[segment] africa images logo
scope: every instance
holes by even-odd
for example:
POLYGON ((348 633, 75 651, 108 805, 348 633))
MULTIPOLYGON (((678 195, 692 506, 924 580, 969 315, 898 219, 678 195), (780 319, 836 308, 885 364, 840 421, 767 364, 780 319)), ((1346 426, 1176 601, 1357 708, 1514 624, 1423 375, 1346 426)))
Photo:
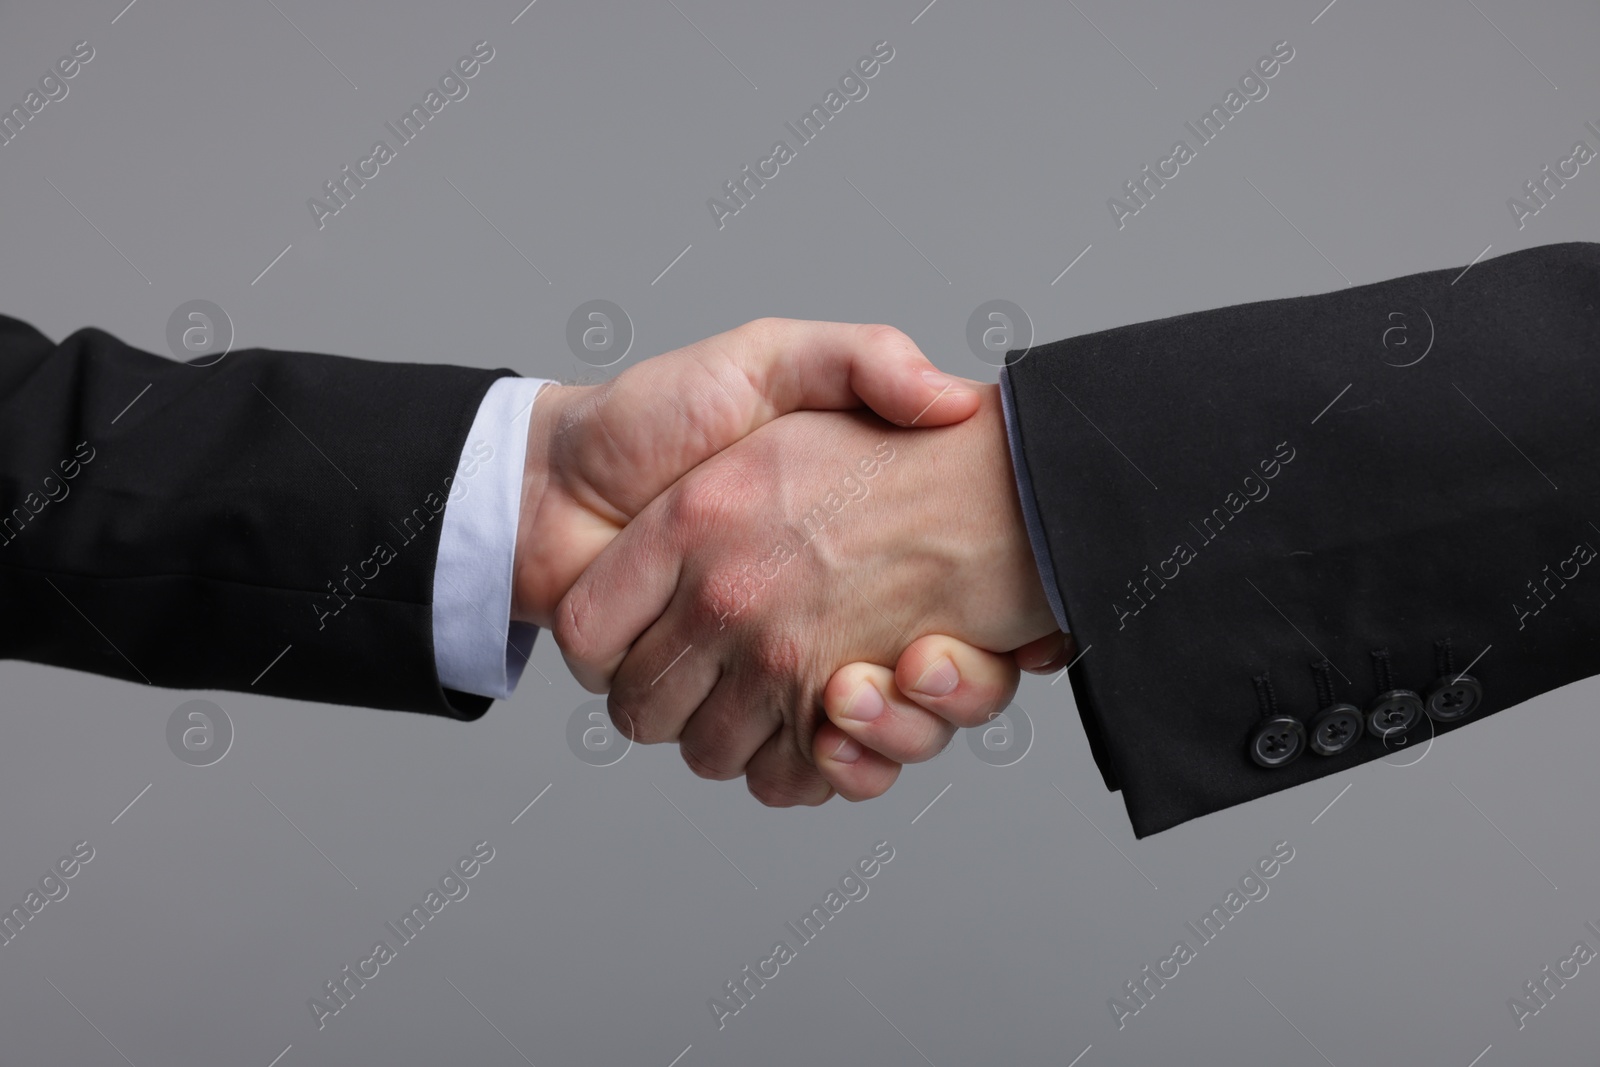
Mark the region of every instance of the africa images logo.
POLYGON ((1194 148, 1182 137, 1175 142, 1169 155, 1156 161, 1154 172, 1148 163, 1134 179, 1124 183, 1125 200, 1115 196, 1107 199, 1108 209, 1119 230, 1125 228, 1126 220, 1143 210, 1167 182, 1179 176, 1181 168, 1198 157, 1198 150, 1217 138, 1232 119, 1239 115, 1250 102, 1264 100, 1270 91, 1268 84, 1295 55, 1294 49, 1285 39, 1274 44, 1270 54, 1262 56, 1238 81, 1238 87, 1229 89, 1220 104, 1213 104, 1196 123, 1187 121, 1183 125, 1197 139, 1194 148))

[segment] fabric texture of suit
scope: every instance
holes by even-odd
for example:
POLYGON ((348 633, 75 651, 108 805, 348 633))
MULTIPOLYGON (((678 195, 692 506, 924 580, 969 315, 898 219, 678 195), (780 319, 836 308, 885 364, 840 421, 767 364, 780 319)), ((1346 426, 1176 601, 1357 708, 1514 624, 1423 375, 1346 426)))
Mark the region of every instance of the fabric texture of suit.
POLYGON ((1381 691, 1405 689, 1422 695, 1466 672, 1481 685, 1482 701, 1458 722, 1422 721, 1402 736, 1409 747, 1600 670, 1600 448, 1600 244, 1561 244, 1317 296, 1260 302, 1114 329, 1034 348, 1004 373, 1047 550, 1081 658, 1069 673, 1091 749, 1109 788, 1121 790, 1138 836, 1394 753, 1402 737, 1367 734, 1339 755, 1306 752, 1278 767, 1258 766, 1249 750, 1264 719, 1287 716, 1308 724, 1330 698, 1369 710, 1381 691), (1330 693, 1311 668, 1326 657, 1330 693))
POLYGON ((293 698, 476 718, 491 701, 442 689, 435 672, 430 607, 440 522, 464 439, 489 384, 512 371, 376 362, 291 352, 246 349, 202 368, 141 352, 96 329, 81 330, 57 345, 23 322, 0 317, 0 597, 0 655, 173 687, 241 689, 293 698))

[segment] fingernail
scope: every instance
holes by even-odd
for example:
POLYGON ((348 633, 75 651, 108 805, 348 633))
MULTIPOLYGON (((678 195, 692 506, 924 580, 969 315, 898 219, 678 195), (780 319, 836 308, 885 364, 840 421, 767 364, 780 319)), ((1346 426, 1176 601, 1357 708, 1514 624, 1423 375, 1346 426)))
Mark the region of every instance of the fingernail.
POLYGON ((835 762, 848 764, 854 762, 862 755, 862 747, 853 739, 846 737, 830 758, 835 762))
POLYGON ((870 722, 875 720, 885 711, 885 702, 876 687, 869 682, 863 682, 847 701, 841 712, 843 717, 862 722, 870 722))
POLYGON ((912 691, 928 696, 940 697, 948 695, 955 690, 959 683, 959 677, 951 660, 947 657, 941 657, 927 668, 912 687, 912 691))

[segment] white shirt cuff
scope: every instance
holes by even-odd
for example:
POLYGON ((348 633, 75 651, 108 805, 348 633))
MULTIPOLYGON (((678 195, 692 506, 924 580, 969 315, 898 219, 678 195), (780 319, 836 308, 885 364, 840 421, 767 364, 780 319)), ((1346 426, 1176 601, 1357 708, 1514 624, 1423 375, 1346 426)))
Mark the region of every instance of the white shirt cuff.
POLYGON ((485 394, 466 439, 444 511, 433 588, 432 619, 436 670, 442 687, 497 699, 508 698, 517 685, 539 629, 531 624, 510 622, 513 570, 530 413, 536 395, 549 380, 509 377, 496 380, 485 394))

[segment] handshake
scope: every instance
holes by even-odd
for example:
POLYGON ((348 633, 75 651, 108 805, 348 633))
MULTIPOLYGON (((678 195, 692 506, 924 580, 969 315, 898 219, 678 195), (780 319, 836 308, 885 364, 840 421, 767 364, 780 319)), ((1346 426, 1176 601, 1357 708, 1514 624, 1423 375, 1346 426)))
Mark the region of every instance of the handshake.
POLYGON ((513 573, 512 618, 550 628, 573 674, 587 689, 609 693, 608 709, 619 730, 639 743, 675 742, 694 773, 719 780, 745 776, 751 792, 766 805, 820 804, 836 793, 855 801, 886 792, 904 763, 929 759, 944 748, 956 727, 981 724, 1009 703, 1021 670, 1056 670, 1072 655, 1071 640, 1057 631, 1025 527, 997 388, 939 373, 907 336, 889 327, 766 319, 643 362, 602 386, 545 386, 532 409, 513 573))

